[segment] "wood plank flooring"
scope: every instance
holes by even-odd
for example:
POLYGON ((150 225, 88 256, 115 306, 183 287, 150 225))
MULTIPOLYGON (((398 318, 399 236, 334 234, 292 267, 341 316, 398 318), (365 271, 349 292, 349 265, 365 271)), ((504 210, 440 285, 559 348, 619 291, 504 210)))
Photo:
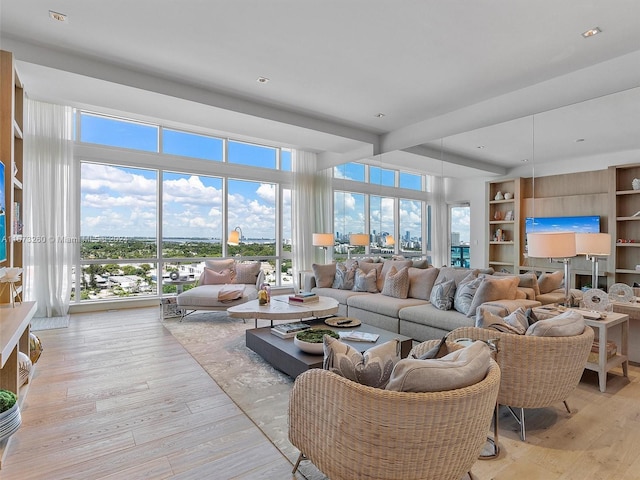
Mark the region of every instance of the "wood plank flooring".
MULTIPOLYGON (((11 441, 0 475, 0 479, 204 479, 291 479, 291 464, 236 406, 161 324, 159 310, 146 308, 72 315, 69 328, 37 332, 46 348, 36 368, 23 409, 23 424, 11 441)), ((629 367, 629 378, 623 378, 619 369, 610 374, 606 393, 599 393, 596 372, 585 372, 581 383, 568 400, 573 412, 567 415, 563 406, 527 411, 527 441, 523 442, 518 439, 518 426, 504 410, 500 420, 500 443, 502 451, 498 459, 476 462, 472 470, 477 480, 640 480, 640 457, 637 453, 640 442, 640 366, 629 367)))
POLYGON ((23 424, 11 440, 0 474, 2 480, 21 479, 188 479, 270 479, 291 478, 292 466, 161 324, 158 309, 130 309, 125 310, 72 315, 69 328, 36 332, 44 344, 44 352, 37 364, 22 410, 23 424))

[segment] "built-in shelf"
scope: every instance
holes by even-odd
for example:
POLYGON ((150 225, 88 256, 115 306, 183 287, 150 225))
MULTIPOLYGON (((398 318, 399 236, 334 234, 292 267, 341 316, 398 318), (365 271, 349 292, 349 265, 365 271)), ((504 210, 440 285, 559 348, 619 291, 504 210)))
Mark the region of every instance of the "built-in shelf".
POLYGON ((498 204, 513 203, 514 201, 514 199, 505 199, 501 200, 490 200, 489 203, 492 204, 498 204))
POLYGON ((489 244, 492 245, 514 245, 514 242, 512 241, 490 241, 489 244))
POLYGON ((516 223, 514 221, 502 220, 493 220, 489 222, 490 225, 501 224, 512 224, 516 223))
POLYGON ((628 242, 624 243, 616 243, 616 247, 640 247, 640 243, 636 242, 628 242))
POLYGON ((616 191, 616 195, 635 195, 640 194, 640 190, 625 190, 621 191, 616 191))

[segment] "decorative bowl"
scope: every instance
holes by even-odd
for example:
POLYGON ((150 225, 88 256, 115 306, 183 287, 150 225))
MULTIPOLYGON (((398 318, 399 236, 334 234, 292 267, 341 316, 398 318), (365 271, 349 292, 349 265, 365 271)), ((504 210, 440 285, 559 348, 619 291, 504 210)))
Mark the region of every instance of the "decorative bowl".
POLYGON ((324 346, 323 339, 324 335, 329 335, 335 338, 339 338, 338 334, 332 330, 326 329, 311 329, 300 332, 298 332, 294 338, 294 344, 304 352, 319 355, 324 353, 324 346))

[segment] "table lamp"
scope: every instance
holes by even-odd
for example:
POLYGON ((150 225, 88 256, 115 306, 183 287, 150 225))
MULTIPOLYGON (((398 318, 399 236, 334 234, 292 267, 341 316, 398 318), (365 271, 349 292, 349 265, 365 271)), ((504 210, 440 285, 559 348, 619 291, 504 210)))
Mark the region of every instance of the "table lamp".
POLYGON ((607 256, 611 254, 611 236, 607 233, 576 233, 576 253, 579 255, 585 255, 586 259, 592 261, 592 280, 591 287, 595 289, 598 288, 598 261, 600 256, 607 256))
POLYGON ((528 256, 532 258, 549 258, 551 262, 552 258, 562 259, 564 266, 564 286, 565 306, 569 307, 571 304, 569 293, 570 275, 569 277, 570 265, 570 258, 576 256, 576 236, 575 232, 546 232, 542 233, 527 233, 528 256))
POLYGON ((327 263, 327 257, 328 247, 333 247, 335 243, 333 233, 313 233, 312 240, 312 245, 324 249, 325 257, 325 263, 327 263))

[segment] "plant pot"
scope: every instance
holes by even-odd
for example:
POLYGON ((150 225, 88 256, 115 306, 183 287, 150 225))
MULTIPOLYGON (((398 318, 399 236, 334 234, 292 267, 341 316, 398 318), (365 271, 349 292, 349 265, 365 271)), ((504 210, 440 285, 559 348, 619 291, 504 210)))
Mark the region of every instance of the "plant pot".
POLYGON ((10 436, 17 431, 21 424, 21 416, 19 407, 17 402, 13 407, 1 413, 0 414, 0 441, 10 436))
POLYGON ((318 343, 313 343, 302 341, 295 337, 294 338, 294 344, 299 348, 306 353, 314 354, 319 355, 324 353, 324 345, 322 342, 318 343))

